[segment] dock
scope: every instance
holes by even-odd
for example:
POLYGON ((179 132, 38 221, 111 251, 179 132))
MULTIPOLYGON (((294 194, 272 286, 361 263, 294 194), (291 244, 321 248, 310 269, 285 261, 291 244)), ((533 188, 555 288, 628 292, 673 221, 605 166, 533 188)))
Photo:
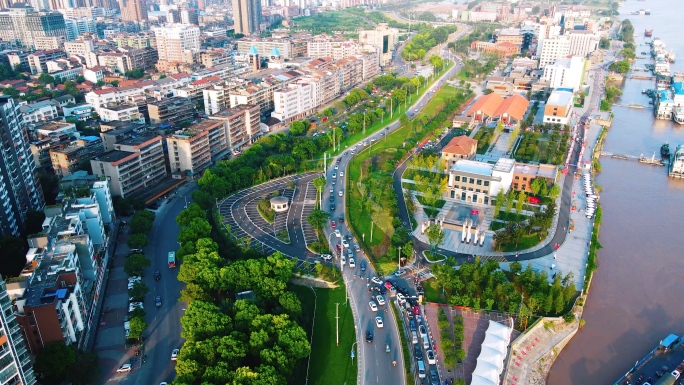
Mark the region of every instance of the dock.
POLYGON ((654 80, 655 78, 654 76, 642 75, 631 75, 630 77, 631 79, 644 80, 654 80))
POLYGON ((657 378, 656 371, 661 370, 663 366, 668 366, 668 373, 676 368, 678 364, 681 364, 684 357, 684 348, 682 345, 682 339, 676 335, 671 334, 664 339, 651 351, 640 360, 619 379, 613 385, 624 385, 641 383, 651 377, 657 378))
POLYGON ((636 161, 640 163, 645 164, 657 166, 665 166, 667 162, 664 162, 660 159, 653 157, 649 158, 642 155, 638 156, 633 155, 619 154, 607 151, 601 151, 600 155, 606 157, 610 157, 616 159, 636 161))

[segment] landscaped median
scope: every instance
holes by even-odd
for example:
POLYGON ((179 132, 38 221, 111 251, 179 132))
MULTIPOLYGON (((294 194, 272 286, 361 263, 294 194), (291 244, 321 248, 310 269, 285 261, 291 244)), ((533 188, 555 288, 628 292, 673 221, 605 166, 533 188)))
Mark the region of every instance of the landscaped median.
MULTIPOLYGON (((404 199, 397 196, 392 186, 394 169, 410 154, 420 141, 435 136, 451 125, 451 117, 470 97, 470 91, 445 86, 430 100, 424 111, 411 121, 406 115, 400 118, 403 126, 369 146, 365 148, 351 160, 348 169, 347 181, 346 206, 350 229, 369 256, 380 274, 386 274, 397 268, 398 252, 411 239, 407 234, 395 232, 401 225, 398 215, 397 199, 404 199)), ((410 257, 410 254, 402 253, 402 256, 410 257)))

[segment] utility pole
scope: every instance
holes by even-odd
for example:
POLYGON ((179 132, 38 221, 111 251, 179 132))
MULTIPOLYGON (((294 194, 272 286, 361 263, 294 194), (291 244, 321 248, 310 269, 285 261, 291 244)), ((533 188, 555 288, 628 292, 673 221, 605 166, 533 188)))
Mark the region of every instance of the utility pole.
POLYGON ((370 235, 370 242, 372 242, 373 236, 374 221, 372 221, 372 223, 370 235))
POLYGON ((339 346, 339 303, 336 303, 336 346, 339 346))

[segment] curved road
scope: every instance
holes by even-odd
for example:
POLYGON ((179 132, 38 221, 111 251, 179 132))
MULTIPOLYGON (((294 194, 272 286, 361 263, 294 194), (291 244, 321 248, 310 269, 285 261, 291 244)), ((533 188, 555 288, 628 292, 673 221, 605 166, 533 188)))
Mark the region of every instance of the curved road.
MULTIPOLYGON (((567 235, 566 227, 560 224, 568 224, 570 220, 570 211, 572 203, 572 194, 574 175, 577 170, 577 165, 580 160, 579 155, 582 145, 576 145, 573 149, 568 167, 568 171, 563 185, 558 217, 558 225, 553 236, 547 245, 535 251, 519 253, 516 258, 516 252, 503 257, 508 261, 536 259, 553 253, 556 249, 555 244, 562 245, 567 235)), ((409 157, 395 170, 393 183, 393 187, 398 197, 403 197, 404 193, 401 183, 401 177, 406 169, 409 157)), ((430 264, 423 256, 423 252, 429 250, 429 245, 414 237, 414 249, 421 260, 423 265, 430 264)), ((450 257, 454 257, 459 264, 467 260, 471 255, 444 249, 438 247, 437 252, 450 257)), ((594 76, 594 84, 591 90, 590 102, 584 105, 595 106, 599 95, 598 88, 601 77, 594 76)), ((404 199, 398 199, 399 215, 402 223, 411 223, 404 199)), ((591 107, 581 116, 577 133, 580 143, 584 142, 584 130, 581 125, 591 114, 591 107)), ((441 147, 447 143, 440 143, 441 147)), ((445 142, 449 136, 442 140, 445 142)))

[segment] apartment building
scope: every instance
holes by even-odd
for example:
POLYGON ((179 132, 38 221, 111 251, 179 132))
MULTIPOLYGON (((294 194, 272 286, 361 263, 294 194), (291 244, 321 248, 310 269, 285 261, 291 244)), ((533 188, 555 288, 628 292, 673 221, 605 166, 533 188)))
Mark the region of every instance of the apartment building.
POLYGON ((243 145, 251 143, 263 135, 260 125, 260 106, 253 104, 244 104, 222 111, 217 114, 210 116, 209 119, 223 121, 225 125, 227 144, 228 142, 228 148, 234 152, 239 150, 243 145))
POLYGON ((67 33, 63 15, 59 13, 47 12, 37 12, 30 6, 24 3, 14 3, 9 7, 0 11, 0 40, 12 43, 24 48, 31 49, 36 48, 36 39, 57 37, 62 41, 66 41, 67 33))
POLYGON ((123 104, 119 105, 100 108, 99 113, 101 120, 105 122, 116 121, 131 121, 139 123, 145 123, 145 118, 140 112, 138 106, 134 104, 123 104))
POLYGON ((190 176, 196 175, 208 166, 221 155, 227 155, 228 145, 225 122, 221 120, 205 120, 180 131, 177 131, 172 135, 166 138, 170 168, 172 174, 186 174, 190 176))
MULTIPOLYGON (((3 383, 8 384, 35 385, 37 382, 33 369, 30 356, 16 316, 15 316, 12 302, 14 298, 10 297, 5 281, 0 276, 0 371, 3 383)), ((11 285, 19 285, 18 281, 16 284, 9 283, 11 285)))
POLYGON ((210 88, 202 90, 205 112, 208 115, 216 114, 230 107, 230 93, 236 89, 236 86, 225 85, 215 85, 210 88))
POLYGON ((103 153, 104 149, 101 138, 94 136, 87 136, 81 138, 73 145, 57 148, 53 148, 49 150, 52 167, 56 176, 61 178, 69 175, 75 171, 81 164, 103 153))
POLYGON ((244 54, 248 54, 253 46, 259 53, 265 54, 272 51, 274 48, 278 50, 284 59, 294 59, 292 45, 292 41, 288 38, 270 38, 248 37, 243 37, 237 41, 237 52, 244 54))
POLYGON ((180 97, 174 97, 170 98, 164 99, 152 103, 148 103, 148 111, 151 124, 157 124, 170 122, 179 123, 188 120, 192 120, 195 115, 195 108, 192 100, 180 97))
POLYGON ((41 51, 37 51, 27 56, 28 64, 32 74, 37 74, 45 72, 48 72, 48 62, 56 60, 62 58, 66 58, 66 53, 62 50, 45 50, 41 51))
POLYGON ((30 150, 30 145, 28 133, 24 126, 19 109, 11 97, 2 95, 0 99, 0 147, 0 151, 3 155, 0 159, 0 235, 19 235, 20 231, 24 229, 27 211, 42 209, 44 202, 43 193, 36 172, 36 166, 30 150))
POLYGON ((509 42, 498 42, 494 43, 485 41, 475 41, 471 43, 471 49, 484 53, 497 55, 501 57, 505 57, 521 53, 520 46, 509 42))
POLYGON ((84 17, 82 18, 64 18, 65 26, 67 34, 66 38, 66 42, 77 39, 81 35, 87 33, 97 33, 97 29, 95 20, 91 18, 84 17))
POLYGON ((234 27, 235 33, 238 33, 248 35, 261 31, 262 15, 262 8, 260 0, 232 0, 233 11, 234 27))
POLYGON ((171 24, 166 26, 153 28, 156 39, 156 44, 159 60, 169 62, 176 62, 193 63, 193 60, 188 61, 188 56, 183 53, 191 53, 190 58, 192 58, 192 54, 199 53, 200 47, 200 30, 198 26, 179 24, 171 24))
POLYGON ((570 58, 557 59, 554 64, 545 65, 542 79, 547 80, 551 88, 561 88, 572 89, 573 91, 577 91, 581 85, 586 61, 583 56, 573 56, 570 58))
POLYGON ((353 39, 347 39, 333 38, 323 34, 315 37, 311 40, 306 42, 307 46, 307 57, 313 58, 330 57, 337 60, 357 54, 363 51, 363 46, 353 39))
POLYGON ((275 110, 270 115, 284 123, 289 123, 295 120, 305 118, 314 112, 317 106, 313 106, 312 93, 313 88, 311 84, 300 82, 293 84, 289 84, 286 89, 280 90, 274 92, 274 106, 275 110))
POLYGON ((57 103, 52 100, 48 100, 31 104, 23 104, 19 106, 23 121, 25 124, 43 122, 55 119, 58 117, 57 103))
POLYGON ((501 158, 494 164, 464 159, 457 160, 449 169, 447 188, 445 195, 446 198, 450 199, 483 204, 491 204, 492 200, 498 193, 501 189, 505 193, 509 191, 513 177, 515 162, 513 159, 501 158))
POLYGON ((571 43, 569 37, 565 35, 560 35, 552 38, 544 39, 541 43, 541 47, 539 50, 539 66, 541 68, 549 64, 553 64, 556 60, 570 56, 570 47, 571 43))
POLYGON ((569 91, 559 90, 554 90, 550 95, 544 108, 543 123, 561 124, 564 125, 569 123, 573 110, 573 93, 569 91))
POLYGON ((267 116, 273 111, 274 107, 273 93, 277 90, 283 89, 289 84, 297 80, 301 74, 296 71, 287 71, 278 73, 261 79, 259 83, 251 82, 245 82, 235 89, 230 91, 229 95, 230 99, 230 106, 235 107, 239 105, 246 104, 252 105, 253 104, 259 105, 262 115, 267 116))
POLYGON ((142 192, 147 187, 153 186, 166 177, 166 171, 162 140, 161 136, 148 134, 139 136, 130 137, 114 144, 114 150, 105 153, 91 160, 92 171, 95 175, 107 177, 109 181, 112 195, 124 198, 142 192))
POLYGON ((184 87, 175 90, 175 95, 179 97, 186 98, 192 100, 195 105, 201 104, 204 100, 203 91, 211 88, 215 85, 222 83, 222 80, 216 76, 194 81, 184 87))
POLYGON ((494 38, 496 43, 508 42, 522 47, 525 40, 524 35, 519 28, 504 28, 500 30, 494 32, 494 38))
POLYGON ((145 31, 134 33, 118 33, 110 38, 116 43, 118 48, 128 47, 136 49, 152 48, 156 47, 156 37, 153 32, 145 31))
POLYGON ((219 65, 223 64, 227 64, 234 65, 234 61, 233 52, 227 49, 211 49, 213 50, 205 51, 200 53, 200 63, 206 67, 210 68, 219 65))
POLYGON ((591 31, 583 30, 569 30, 565 32, 570 41, 569 54, 585 57, 590 53, 598 49, 600 40, 600 36, 591 31))
POLYGON ((547 188, 558 182, 560 175, 558 167, 553 165, 543 164, 536 165, 516 163, 512 183, 512 188, 517 191, 523 191, 527 193, 532 193, 531 184, 536 179, 541 179, 546 182, 547 188))
POLYGON ((64 50, 69 58, 70 57, 75 55, 84 56, 93 51, 94 51, 94 45, 92 40, 87 39, 83 40, 79 39, 80 40, 69 41, 65 42, 64 46, 64 50))

